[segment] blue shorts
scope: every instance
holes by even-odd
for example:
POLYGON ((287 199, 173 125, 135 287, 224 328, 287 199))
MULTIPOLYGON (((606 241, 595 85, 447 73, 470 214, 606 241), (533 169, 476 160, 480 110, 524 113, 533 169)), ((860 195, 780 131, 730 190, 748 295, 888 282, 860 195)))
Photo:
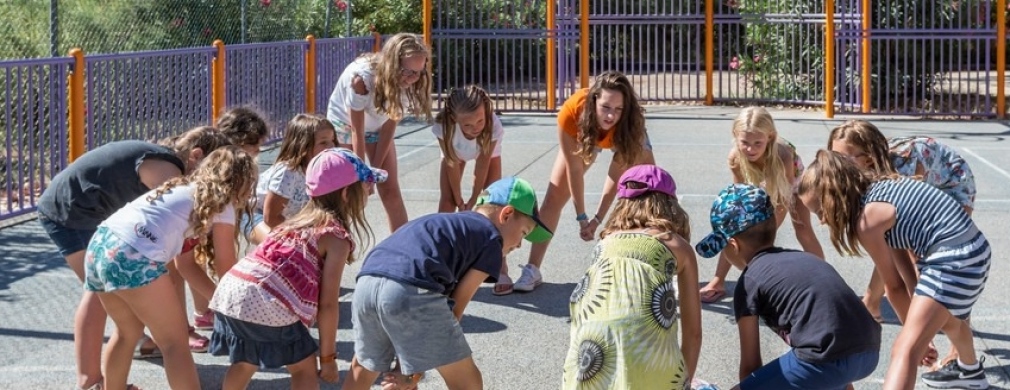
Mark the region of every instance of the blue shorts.
POLYGON ((739 384, 740 390, 757 389, 838 390, 845 389, 847 385, 871 375, 877 366, 879 357, 879 350, 858 353, 831 362, 819 363, 810 363, 799 359, 795 354, 794 349, 790 351, 752 373, 739 384))
POLYGON ((96 292, 110 292, 118 290, 135 289, 149 284, 168 272, 165 263, 160 262, 149 259, 104 227, 99 227, 89 245, 85 257, 85 277, 84 286, 86 290, 96 292))
MULTIPOLYGON (((353 132, 353 128, 349 125, 337 120, 330 119, 331 125, 332 123, 336 131, 337 141, 337 146, 346 145, 347 148, 350 148, 353 132)), ((365 132, 365 140, 366 144, 374 144, 378 142, 379 134, 376 130, 375 132, 365 132)))
POLYGON ((50 220, 42 214, 39 214, 39 222, 43 228, 57 247, 60 254, 65 257, 71 254, 85 250, 88 246, 90 241, 96 230, 94 229, 76 229, 70 228, 50 220))
POLYGON ((250 214, 242 213, 242 220, 238 228, 240 229, 244 236, 248 237, 255 228, 259 223, 263 222, 264 216, 260 211, 254 211, 250 214))
POLYGON ((468 358, 472 354, 462 330, 449 305, 445 295, 385 278, 365 275, 358 278, 352 305, 352 323, 356 331, 355 354, 358 362, 367 369, 374 372, 390 371, 394 357, 399 359, 401 372, 407 375, 420 373, 468 358))
POLYGON ((277 368, 297 363, 316 354, 319 347, 305 325, 299 322, 280 327, 265 326, 232 318, 215 312, 214 328, 210 343, 209 352, 215 356, 228 355, 232 364, 242 362, 258 366, 262 369, 277 368))

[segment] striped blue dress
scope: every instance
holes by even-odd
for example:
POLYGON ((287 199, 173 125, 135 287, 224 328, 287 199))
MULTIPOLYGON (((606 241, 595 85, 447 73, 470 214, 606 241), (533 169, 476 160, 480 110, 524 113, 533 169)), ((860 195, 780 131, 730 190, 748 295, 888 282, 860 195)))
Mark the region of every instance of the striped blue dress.
POLYGON ((883 180, 872 184, 863 198, 863 205, 873 202, 887 202, 896 208, 896 225, 885 234, 885 240, 890 247, 897 249, 907 249, 913 251, 917 258, 916 264, 921 274, 914 294, 932 298, 943 305, 955 316, 961 319, 967 318, 985 285, 990 267, 991 253, 989 243, 957 201, 929 184, 906 178, 895 180, 883 180))

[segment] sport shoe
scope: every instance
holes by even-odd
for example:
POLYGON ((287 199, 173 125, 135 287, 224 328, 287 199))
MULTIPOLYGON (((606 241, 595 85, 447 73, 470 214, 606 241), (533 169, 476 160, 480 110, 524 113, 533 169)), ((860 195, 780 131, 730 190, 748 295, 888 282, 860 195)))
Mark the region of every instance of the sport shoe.
POLYGON ((214 326, 214 311, 208 310, 202 314, 194 313, 194 320, 192 325, 195 329, 202 330, 212 330, 214 326))
POLYGON ((979 367, 974 370, 966 370, 960 367, 956 359, 946 364, 939 370, 922 374, 922 380, 928 387, 947 389, 953 388, 966 389, 987 389, 989 386, 982 364, 984 361, 984 356, 979 358, 979 367))
POLYGON ((540 271, 537 266, 530 264, 526 264, 520 268, 522 268, 521 276, 517 279, 513 285, 513 289, 516 291, 529 292, 534 290, 535 288, 543 283, 543 278, 540 271))

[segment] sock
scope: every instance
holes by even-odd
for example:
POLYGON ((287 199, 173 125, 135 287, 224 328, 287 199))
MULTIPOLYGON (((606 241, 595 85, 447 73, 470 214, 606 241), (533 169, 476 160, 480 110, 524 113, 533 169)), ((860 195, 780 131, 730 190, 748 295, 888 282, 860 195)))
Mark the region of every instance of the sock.
POLYGON ((958 357, 957 362, 960 368, 966 371, 971 371, 978 370, 980 367, 980 362, 976 362, 975 364, 971 365, 970 365, 963 363, 958 357))

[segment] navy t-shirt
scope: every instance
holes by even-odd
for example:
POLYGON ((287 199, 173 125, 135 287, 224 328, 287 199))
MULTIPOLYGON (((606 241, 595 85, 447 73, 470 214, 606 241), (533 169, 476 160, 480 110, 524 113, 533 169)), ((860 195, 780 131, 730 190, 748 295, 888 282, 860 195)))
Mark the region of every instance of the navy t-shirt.
POLYGON ((450 296, 463 275, 472 268, 489 274, 492 281, 496 281, 501 268, 503 245, 502 238, 496 226, 484 215, 474 212, 432 214, 410 221, 380 243, 366 256, 358 277, 366 275, 383 277, 450 296))
POLYGON ((734 312, 738 321, 741 317, 756 315, 790 345, 800 359, 813 363, 833 361, 850 355, 880 349, 881 327, 872 317, 859 298, 830 264, 806 252, 777 248, 770 248, 755 255, 739 279, 734 296, 734 312))

